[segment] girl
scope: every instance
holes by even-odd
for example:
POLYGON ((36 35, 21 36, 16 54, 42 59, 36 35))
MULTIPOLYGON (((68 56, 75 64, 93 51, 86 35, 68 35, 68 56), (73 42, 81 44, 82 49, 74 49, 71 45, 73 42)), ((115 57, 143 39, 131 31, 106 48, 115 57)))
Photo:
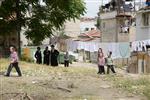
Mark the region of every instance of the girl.
POLYGON ((102 53, 99 53, 98 56, 98 66, 99 70, 98 74, 105 74, 105 70, 104 67, 105 63, 105 59, 102 53))
POLYGON ((103 74, 101 73, 105 74, 105 68, 104 70, 105 60, 104 55, 102 49, 103 48, 99 48, 98 53, 98 60, 97 58, 98 62, 98 74, 103 74))

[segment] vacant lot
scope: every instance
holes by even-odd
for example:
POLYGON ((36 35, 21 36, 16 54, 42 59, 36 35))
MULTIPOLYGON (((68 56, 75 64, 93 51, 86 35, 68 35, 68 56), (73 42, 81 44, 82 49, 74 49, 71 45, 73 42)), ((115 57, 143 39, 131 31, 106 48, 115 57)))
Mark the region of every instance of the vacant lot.
MULTIPOLYGON (((146 99, 145 95, 148 97, 148 95, 144 94, 144 92, 140 93, 132 91, 132 90, 128 92, 128 89, 124 89, 129 85, 124 84, 122 84, 130 79, 130 77, 123 77, 125 76, 121 74, 113 75, 97 75, 96 72, 97 74, 96 68, 91 66, 95 66, 97 65, 88 64, 76 63, 70 66, 73 66, 68 68, 60 67, 53 67, 42 65, 33 64, 24 62, 21 62, 20 65, 21 68, 23 73, 23 77, 15 77, 17 76, 14 70, 13 69, 12 76, 10 77, 4 77, 3 75, 7 68, 8 64, 8 60, 3 59, 1 60, 0 61, 0 82, 1 80, 0 87, 1 85, 0 94, 0 99, 3 100, 148 100, 150 99, 146 99), (123 90, 127 90, 126 92, 123 90)), ((134 89, 135 87, 132 87, 132 82, 128 84, 130 85, 128 86, 134 89)), ((136 87, 141 86, 141 85, 136 85, 136 87)), ((143 84, 144 86, 147 86, 147 84, 143 84)), ((132 80, 136 82, 138 80, 132 80)), ((148 82, 150 81, 145 81, 148 82)), ((137 90, 138 91, 141 89, 137 90)), ((140 90, 143 91, 145 90, 140 90)))

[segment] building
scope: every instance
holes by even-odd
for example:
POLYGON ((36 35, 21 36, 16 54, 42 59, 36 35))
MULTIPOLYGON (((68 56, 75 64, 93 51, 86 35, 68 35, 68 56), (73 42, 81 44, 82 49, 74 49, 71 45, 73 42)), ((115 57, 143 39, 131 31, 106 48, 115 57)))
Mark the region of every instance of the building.
POLYGON ((131 36, 136 35, 132 32, 136 32, 133 30, 135 29, 132 20, 133 22, 133 16, 132 18, 131 14, 117 14, 117 11, 114 11, 110 12, 103 13, 100 15, 101 25, 100 23, 100 28, 102 32, 103 33, 101 38, 101 42, 128 42, 133 39, 130 38, 131 35, 133 35, 131 36), (130 34, 131 32, 132 34, 130 34))
POLYGON ((96 29, 97 18, 88 18, 84 17, 80 19, 81 23, 80 24, 80 33, 84 33, 94 29, 96 29))
POLYGON ((65 35, 69 36, 70 37, 78 37, 78 36, 80 33, 80 20, 76 19, 74 22, 74 20, 68 21, 64 24, 64 31, 65 35))
POLYGON ((129 72, 132 73, 150 73, 150 41, 149 43, 150 39, 150 4, 149 0, 146 4, 148 5, 142 8, 137 12, 136 19, 136 40, 134 46, 133 44, 131 45, 136 47, 136 51, 135 49, 131 54, 131 58, 130 63, 128 69, 129 72))
POLYGON ((137 13, 137 15, 136 20, 137 18, 136 23, 136 39, 137 41, 150 39, 150 7, 146 7, 142 9, 140 9, 137 13))
POLYGON ((129 42, 135 40, 130 38, 130 37, 135 38, 132 36, 136 34, 134 33, 133 33, 135 29, 134 26, 135 28, 135 15, 133 10, 133 6, 132 3, 126 2, 121 1, 119 5, 119 2, 115 0, 113 0, 107 4, 104 4, 106 5, 101 7, 99 16, 100 22, 100 28, 102 32, 103 33, 101 38, 101 42, 129 42), (133 34, 130 34, 131 33, 133 34))

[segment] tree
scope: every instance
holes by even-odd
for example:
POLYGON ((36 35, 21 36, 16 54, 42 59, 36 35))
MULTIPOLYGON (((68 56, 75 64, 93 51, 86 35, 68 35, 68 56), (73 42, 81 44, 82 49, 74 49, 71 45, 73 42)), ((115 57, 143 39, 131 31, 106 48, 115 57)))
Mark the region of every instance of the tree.
POLYGON ((0 8, 0 34, 7 35, 10 33, 14 32, 14 30, 17 30, 18 34, 20 34, 21 28, 21 27, 25 27, 26 29, 25 34, 27 38, 33 41, 33 43, 38 44, 43 40, 51 36, 55 30, 59 30, 66 20, 76 19, 80 18, 80 15, 83 15, 85 11, 85 2, 84 4, 83 0, 4 0, 0 8))

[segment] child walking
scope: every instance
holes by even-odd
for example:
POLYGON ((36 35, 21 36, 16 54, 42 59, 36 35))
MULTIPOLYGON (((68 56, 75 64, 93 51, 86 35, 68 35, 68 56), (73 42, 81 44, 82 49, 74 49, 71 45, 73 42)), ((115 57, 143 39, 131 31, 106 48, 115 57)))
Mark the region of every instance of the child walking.
POLYGON ((15 47, 10 47, 10 53, 11 51, 10 58, 10 64, 8 68, 5 76, 10 76, 10 73, 13 67, 15 68, 19 76, 22 76, 21 71, 18 65, 19 60, 18 59, 18 55, 16 51, 15 47))
POLYGON ((107 74, 109 74, 109 72, 110 68, 112 72, 115 73, 116 73, 113 65, 113 61, 111 57, 112 56, 112 52, 109 52, 107 59, 106 57, 107 63, 107 74))

